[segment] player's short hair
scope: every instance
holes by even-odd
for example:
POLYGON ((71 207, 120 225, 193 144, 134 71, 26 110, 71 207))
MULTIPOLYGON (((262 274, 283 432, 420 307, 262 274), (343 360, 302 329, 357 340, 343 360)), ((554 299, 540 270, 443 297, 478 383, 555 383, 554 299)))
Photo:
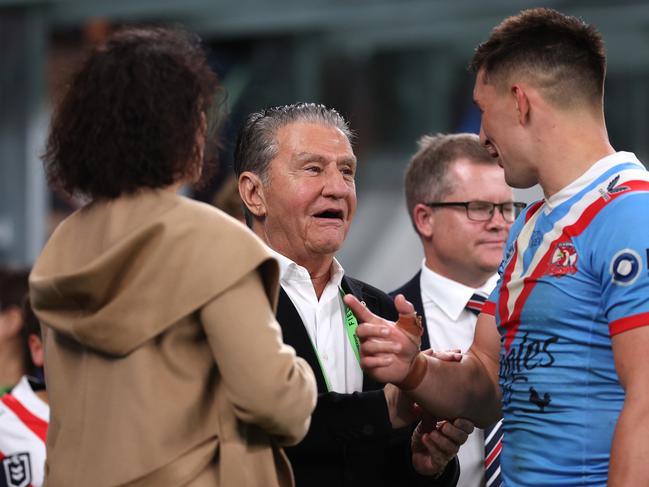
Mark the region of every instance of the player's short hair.
POLYGON ((408 212, 414 227, 417 232, 413 211, 416 204, 434 201, 441 201, 453 188, 453 183, 448 176, 449 170, 453 163, 463 157, 475 163, 497 165, 497 160, 491 157, 489 153, 481 144, 477 135, 468 133, 448 134, 437 134, 433 135, 426 135, 420 138, 418 142, 419 149, 411 159, 405 173, 405 195, 408 212))
POLYGON ((524 76, 538 87, 546 100, 558 107, 572 107, 577 103, 600 104, 603 94, 606 63, 604 44, 601 36, 595 28, 582 20, 547 8, 528 9, 506 19, 493 29, 488 40, 478 46, 469 67, 475 72, 483 70, 486 81, 502 88, 513 74, 524 76))

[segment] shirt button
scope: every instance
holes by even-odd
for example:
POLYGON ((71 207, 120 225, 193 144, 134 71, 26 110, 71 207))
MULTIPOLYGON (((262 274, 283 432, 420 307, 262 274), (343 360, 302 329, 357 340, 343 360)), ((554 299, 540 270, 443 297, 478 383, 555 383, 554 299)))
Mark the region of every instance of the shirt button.
POLYGON ((323 353, 322 359, 325 361, 329 360, 328 359, 328 355, 325 353, 324 355, 323 353))

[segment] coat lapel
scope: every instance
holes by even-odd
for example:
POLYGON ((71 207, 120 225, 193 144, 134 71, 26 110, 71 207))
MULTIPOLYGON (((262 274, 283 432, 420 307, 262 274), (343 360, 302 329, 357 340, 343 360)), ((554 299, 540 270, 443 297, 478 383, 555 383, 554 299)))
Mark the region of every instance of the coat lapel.
MULTIPOLYGON (((354 295, 357 299, 363 303, 371 310, 377 310, 376 299, 374 296, 368 294, 364 294, 361 284, 357 281, 353 281, 345 276, 343 276, 341 286, 346 294, 348 293, 354 295)), ((383 387, 383 384, 376 381, 363 372, 363 391, 377 390, 383 387)))
POLYGON ((424 328, 421 345, 421 349, 424 350, 430 348, 430 341, 426 321, 425 312, 421 296, 421 289, 420 285, 421 279, 421 270, 414 277, 398 290, 390 294, 393 296, 400 293, 404 295, 408 301, 412 303, 417 313, 421 316, 423 328, 424 328))

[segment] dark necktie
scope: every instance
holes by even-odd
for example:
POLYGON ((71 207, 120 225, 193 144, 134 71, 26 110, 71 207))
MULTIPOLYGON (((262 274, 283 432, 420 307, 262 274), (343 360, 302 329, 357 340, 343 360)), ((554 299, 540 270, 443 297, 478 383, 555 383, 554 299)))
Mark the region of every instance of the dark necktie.
MULTIPOLYGON (((503 434, 502 427, 502 419, 498 423, 484 430, 485 444, 485 483, 486 487, 501 487, 502 483, 500 465, 500 454, 502 447, 502 438, 503 434)), ((474 293, 466 305, 466 309, 478 316, 487 298, 479 293, 474 293)))
POLYGON ((469 300, 466 305, 466 309, 476 315, 479 315, 486 300, 486 296, 478 293, 474 293, 469 300))

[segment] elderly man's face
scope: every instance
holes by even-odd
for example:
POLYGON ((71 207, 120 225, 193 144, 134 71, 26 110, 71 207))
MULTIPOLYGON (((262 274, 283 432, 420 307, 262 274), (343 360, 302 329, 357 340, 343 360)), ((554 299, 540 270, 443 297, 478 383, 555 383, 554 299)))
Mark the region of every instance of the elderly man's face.
POLYGON ((269 165, 269 181, 264 189, 266 210, 264 229, 265 236, 271 247, 301 265, 307 265, 310 259, 332 256, 341 246, 346 236, 356 208, 355 180, 356 160, 348 139, 339 129, 318 123, 296 122, 280 128, 277 133, 278 153, 269 165))

